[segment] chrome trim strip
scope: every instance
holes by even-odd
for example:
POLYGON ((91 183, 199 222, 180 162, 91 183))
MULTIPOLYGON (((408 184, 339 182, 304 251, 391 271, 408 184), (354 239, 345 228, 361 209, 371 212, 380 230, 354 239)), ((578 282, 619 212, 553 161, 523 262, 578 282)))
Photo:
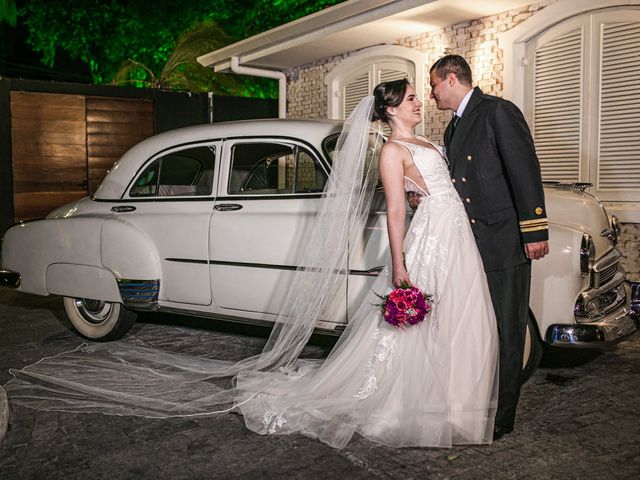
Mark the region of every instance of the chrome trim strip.
POLYGON ((222 196, 216 197, 216 201, 232 202, 237 201, 275 200, 282 200, 318 198, 322 198, 326 195, 322 192, 303 192, 295 193, 291 192, 289 193, 280 193, 266 194, 262 193, 250 194, 237 194, 239 195, 226 194, 222 196))
MULTIPOLYGON (((291 271, 296 271, 305 267, 286 265, 260 264, 258 263, 240 262, 214 261, 209 261, 209 265, 214 265, 233 266, 254 268, 275 269, 291 271)), ((357 270, 349 269, 349 275, 368 276, 378 276, 385 266, 378 266, 365 270, 357 270)))
POLYGON ((193 259, 173 258, 166 258, 164 259, 165 261, 174 262, 184 263, 199 264, 209 264, 208 260, 193 259))
MULTIPOLYGON (((165 261, 196 264, 204 264, 226 266, 233 266, 249 268, 274 269, 289 271, 295 271, 302 267, 291 265, 261 264, 262 263, 241 262, 219 261, 213 260, 209 261, 200 259, 190 259, 169 257, 164 259, 165 261)), ((384 270, 384 266, 378 266, 365 270, 349 269, 349 275, 366 276, 377 276, 384 270)))
POLYGON ((160 280, 146 280, 124 279, 118 279, 117 282, 124 306, 136 310, 145 310, 154 311, 158 309, 158 297, 160 286, 160 280))
POLYGON ((4 287, 13 288, 19 288, 21 283, 21 278, 20 273, 4 269, 0 269, 0 286, 4 287))
POLYGON ((283 200, 298 199, 321 198, 325 197, 323 193, 300 193, 276 194, 262 194, 250 195, 228 196, 217 197, 213 196, 200 196, 184 197, 173 196, 157 197, 138 197, 119 199, 99 199, 91 197, 92 201, 104 203, 120 203, 177 202, 230 201, 283 200))
POLYGON ((166 202, 172 201, 173 202, 213 202, 216 198, 212 196, 198 196, 188 197, 167 196, 163 197, 138 197, 119 199, 99 199, 91 196, 91 201, 103 203, 133 203, 166 202))
POLYGON ((598 273, 603 271, 610 267, 614 264, 618 263, 623 256, 618 250, 614 248, 608 252, 602 257, 596 261, 593 267, 593 270, 598 273))

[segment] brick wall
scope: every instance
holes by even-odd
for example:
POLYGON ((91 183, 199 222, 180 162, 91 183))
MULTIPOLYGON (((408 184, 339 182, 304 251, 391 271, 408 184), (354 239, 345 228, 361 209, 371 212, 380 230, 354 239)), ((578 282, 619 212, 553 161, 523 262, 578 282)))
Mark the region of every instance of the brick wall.
POLYGON ((287 116, 291 118, 327 118, 327 87, 325 83, 325 79, 328 73, 348 55, 341 55, 299 67, 288 73, 288 97, 287 116))
MULTIPOLYGON (((424 92, 424 98, 429 99, 428 70, 431 64, 445 53, 453 53, 463 55, 471 66, 475 84, 486 93, 503 96, 503 54, 498 45, 498 36, 502 33, 510 30, 547 6, 553 4, 557 0, 547 0, 495 15, 453 25, 436 31, 399 39, 393 43, 427 53, 424 92)), ((341 55, 296 68, 288 73, 288 115, 293 118, 327 118, 327 88, 325 80, 327 74, 348 55, 341 55)), ((625 224, 619 246, 624 254, 624 266, 632 279, 640 280, 640 224, 625 224)), ((451 112, 439 111, 432 100, 427 100, 424 107, 425 135, 436 143, 442 143, 444 130, 451 116, 451 112)))

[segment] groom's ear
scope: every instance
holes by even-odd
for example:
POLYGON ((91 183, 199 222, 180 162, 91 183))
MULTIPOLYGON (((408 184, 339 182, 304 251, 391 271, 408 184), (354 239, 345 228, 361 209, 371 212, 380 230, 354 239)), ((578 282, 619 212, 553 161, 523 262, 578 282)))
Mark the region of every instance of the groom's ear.
POLYGON ((446 80, 450 87, 456 86, 454 85, 460 82, 459 81, 456 75, 456 74, 451 72, 451 73, 448 74, 446 80))

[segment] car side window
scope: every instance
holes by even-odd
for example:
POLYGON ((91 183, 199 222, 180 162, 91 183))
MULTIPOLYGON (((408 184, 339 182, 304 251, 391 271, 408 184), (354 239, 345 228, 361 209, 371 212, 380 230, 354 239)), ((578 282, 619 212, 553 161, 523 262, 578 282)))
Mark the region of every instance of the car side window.
POLYGON ((322 147, 326 157, 329 161, 331 165, 333 161, 334 152, 337 146, 337 143, 339 136, 338 132, 329 136, 324 139, 322 143, 322 147))
POLYGON ((233 146, 231 155, 232 159, 228 190, 228 194, 255 195, 305 193, 322 192, 328 177, 316 159, 305 148, 292 144, 269 142, 252 142, 250 143, 238 143, 233 146))
POLYGON ((130 197, 163 197, 186 196, 196 196, 211 195, 212 189, 215 155, 215 148, 211 146, 198 146, 168 153, 156 159, 139 175, 130 191, 130 197))

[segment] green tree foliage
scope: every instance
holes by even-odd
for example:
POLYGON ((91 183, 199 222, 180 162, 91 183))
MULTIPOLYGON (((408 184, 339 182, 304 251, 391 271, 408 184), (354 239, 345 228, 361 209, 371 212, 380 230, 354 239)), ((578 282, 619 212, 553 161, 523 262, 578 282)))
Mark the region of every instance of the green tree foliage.
POLYGON ((15 0, 0 0, 0 23, 6 22, 10 25, 15 27, 16 23, 17 15, 17 11, 16 7, 15 0))
MULTIPOLYGON (((195 91, 212 90, 218 93, 276 97, 277 88, 272 80, 217 74, 203 70, 187 56, 196 56, 335 4, 343 0, 191 0, 185 3, 172 0, 69 0, 58 2, 47 0, 27 0, 21 5, 18 1, 18 15, 29 31, 28 42, 35 51, 42 53, 44 65, 54 66, 57 51, 64 50, 74 59, 79 59, 89 66, 94 84, 108 83, 114 80, 140 86, 151 85, 195 91), (200 34, 207 29, 214 37, 206 41, 200 34), (208 42, 212 46, 207 50, 201 51, 208 42)), ((9 3, 13 0, 0 0, 9 3)))
POLYGON ((169 56, 176 38, 209 12, 211 2, 202 0, 189 2, 189 8, 180 7, 183 3, 163 0, 148 2, 140 0, 122 1, 86 0, 67 0, 63 2, 53 2, 46 0, 28 0, 18 11, 29 31, 28 42, 34 50, 43 53, 43 63, 53 67, 57 49, 66 50, 72 58, 84 61, 89 67, 95 83, 105 83, 111 80, 122 62, 129 58, 140 61, 155 70, 162 66, 169 56))
POLYGON ((117 85, 130 85, 192 91, 190 92, 209 91, 217 93, 233 95, 265 96, 273 93, 271 85, 241 76, 226 74, 215 74, 212 69, 201 66, 195 59, 199 56, 231 43, 229 37, 214 21, 207 20, 197 24, 179 38, 172 50, 169 57, 157 75, 151 67, 130 58, 122 64, 111 82, 117 85))

